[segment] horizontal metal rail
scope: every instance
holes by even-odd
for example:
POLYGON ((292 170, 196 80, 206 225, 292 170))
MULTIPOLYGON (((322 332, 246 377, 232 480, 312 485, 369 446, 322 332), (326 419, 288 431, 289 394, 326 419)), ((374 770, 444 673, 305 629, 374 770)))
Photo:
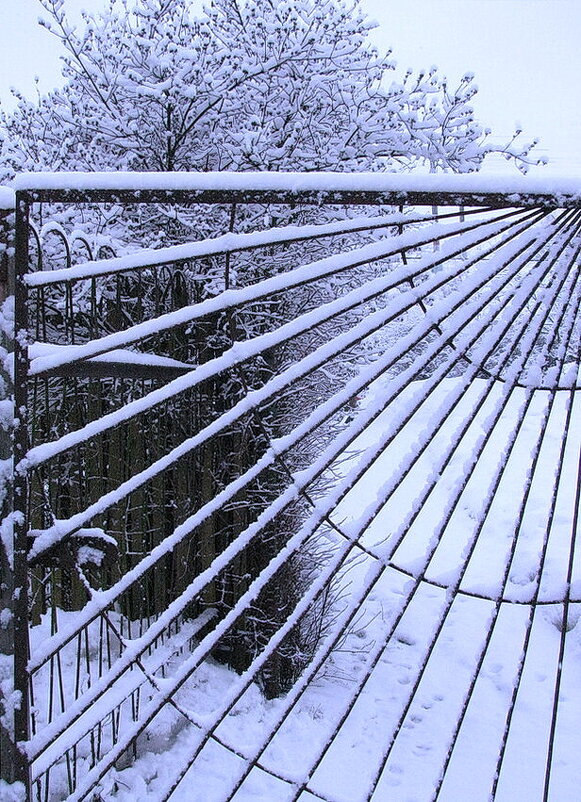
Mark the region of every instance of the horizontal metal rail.
POLYGON ((557 208, 579 207, 581 196, 576 179, 555 179, 523 177, 490 178, 479 174, 466 175, 363 173, 355 175, 347 173, 147 173, 91 173, 30 174, 18 176, 13 185, 16 191, 31 193, 31 199, 41 202, 52 202, 66 199, 70 202, 162 202, 220 204, 245 203, 287 204, 300 203, 322 205, 438 205, 542 207, 557 208))

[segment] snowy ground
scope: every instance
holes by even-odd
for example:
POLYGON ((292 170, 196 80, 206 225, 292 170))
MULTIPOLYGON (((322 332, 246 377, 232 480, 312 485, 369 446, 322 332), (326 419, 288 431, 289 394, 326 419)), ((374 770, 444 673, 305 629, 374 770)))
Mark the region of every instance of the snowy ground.
MULTIPOLYGON (((575 551, 575 491, 581 435, 581 393, 515 390, 507 396, 502 382, 475 380, 463 394, 460 379, 447 379, 419 410, 336 509, 335 518, 345 532, 357 531, 372 514, 358 558, 353 564, 337 627, 353 615, 348 636, 325 661, 314 680, 281 699, 266 702, 253 684, 201 750, 194 765, 170 798, 176 802, 327 800, 334 802, 428 802, 485 802, 493 795, 496 802, 573 802, 579 798, 581 731, 577 717, 581 704, 581 555, 575 551), (381 504, 390 477, 408 450, 414 452, 442 399, 458 392, 460 400, 386 506, 381 504)), ((165 799, 176 770, 201 744, 202 732, 169 706, 153 723, 136 764, 106 776, 100 799, 125 801, 165 799)), ((206 662, 180 692, 176 702, 200 722, 211 721, 240 678, 223 667, 206 662)), ((352 469, 397 414, 397 403, 406 407, 423 382, 415 382, 355 443, 360 452, 344 470, 352 469)), ((366 403, 385 390, 377 382, 366 403)))

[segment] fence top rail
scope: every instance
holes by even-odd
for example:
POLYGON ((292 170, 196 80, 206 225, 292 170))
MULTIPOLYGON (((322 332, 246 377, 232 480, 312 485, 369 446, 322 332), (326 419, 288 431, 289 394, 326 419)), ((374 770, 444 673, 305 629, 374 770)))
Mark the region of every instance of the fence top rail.
POLYGON ((34 201, 106 202, 114 199, 129 202, 156 202, 160 200, 203 203, 296 203, 454 205, 477 206, 548 206, 552 208, 581 207, 581 178, 543 176, 539 177, 484 175, 477 173, 460 175, 450 174, 335 173, 331 172, 293 173, 272 172, 144 173, 118 172, 98 172, 42 173, 21 173, 12 182, 10 190, 27 194, 34 201))

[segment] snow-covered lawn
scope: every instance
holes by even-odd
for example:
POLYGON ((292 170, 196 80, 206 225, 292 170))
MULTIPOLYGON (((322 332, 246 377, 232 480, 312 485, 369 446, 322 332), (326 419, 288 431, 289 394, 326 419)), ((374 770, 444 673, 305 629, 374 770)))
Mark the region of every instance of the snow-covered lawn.
MULTIPOLYGON (((581 396, 573 391, 506 390, 502 382, 475 379, 464 393, 461 379, 447 379, 435 390, 334 511, 334 520, 345 533, 364 531, 334 623, 336 633, 348 630, 314 676, 280 699, 266 702, 253 684, 204 745, 195 762, 171 797, 175 802, 325 800, 336 802, 422 802, 438 798, 443 802, 486 802, 494 792, 497 802, 573 802, 579 798, 581 734, 577 712, 581 709, 581 559, 575 541, 579 449, 581 440, 581 396), (406 475, 386 505, 382 503, 392 475, 406 463, 406 475), (424 433, 457 393, 458 401, 430 439, 424 433), (415 464, 404 461, 407 453, 421 453, 415 464)), ((102 800, 163 800, 180 768, 202 743, 202 731, 169 705, 154 721, 134 765, 109 774, 103 782, 102 800)), ((178 694, 177 705, 206 729, 215 720, 240 678, 224 667, 206 661, 178 694)), ((352 460, 341 468, 350 473, 377 443, 400 408, 407 408, 423 382, 412 383, 356 441, 352 460)), ((379 380, 361 404, 362 409, 381 398, 387 386, 379 380)))

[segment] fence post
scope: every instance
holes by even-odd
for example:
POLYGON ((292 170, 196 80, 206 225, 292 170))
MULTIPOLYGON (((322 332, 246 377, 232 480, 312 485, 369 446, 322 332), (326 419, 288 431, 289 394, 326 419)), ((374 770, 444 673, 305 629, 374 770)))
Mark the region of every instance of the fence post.
POLYGON ((0 406, 0 497, 2 508, 0 559, 1 564, 0 659, 1 690, 0 695, 0 782, 9 784, 21 782, 14 799, 31 799, 29 759, 17 744, 29 738, 29 698, 27 664, 29 655, 28 640, 28 591, 26 510, 27 492, 27 477, 14 471, 28 446, 27 398, 27 343, 15 334, 17 320, 20 332, 27 331, 27 290, 22 278, 28 267, 28 199, 17 197, 15 212, 0 213, 0 299, 2 306, 0 317, 0 387, 2 400, 14 402, 0 406), (14 377, 12 381, 8 367, 10 351, 14 351, 14 377))
POLYGON ((13 409, 10 401, 13 397, 14 389, 8 363, 10 356, 14 349, 13 306, 10 299, 14 297, 14 210, 9 208, 0 208, 0 459, 0 514, 1 518, 0 547, 0 781, 11 784, 19 779, 17 767, 19 762, 15 744, 13 715, 14 695, 13 672, 15 647, 14 608, 14 582, 12 544, 13 498, 12 475, 12 457, 13 409))
MULTIPOLYGON (((14 731, 16 743, 28 741, 30 728, 29 681, 27 665, 29 658, 28 613, 28 524, 27 520, 28 476, 16 468, 28 450, 28 386, 27 382, 28 366, 28 290, 24 280, 29 264, 29 198, 23 193, 16 193, 15 227, 14 346, 14 399, 15 419, 13 443, 14 476, 13 482, 14 534, 14 563, 13 567, 15 591, 13 605, 14 631, 14 688, 19 697, 14 712, 14 731)), ((16 747, 16 777, 26 787, 26 799, 31 798, 30 764, 25 752, 16 747)))

